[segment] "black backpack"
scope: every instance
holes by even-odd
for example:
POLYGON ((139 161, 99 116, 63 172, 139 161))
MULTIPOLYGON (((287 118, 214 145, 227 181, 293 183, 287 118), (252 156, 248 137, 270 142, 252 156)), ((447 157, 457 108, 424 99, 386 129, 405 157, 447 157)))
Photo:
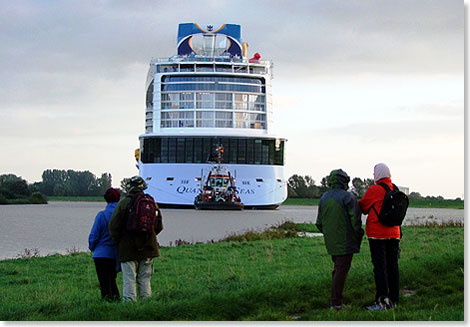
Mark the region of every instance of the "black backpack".
POLYGON ((377 215, 380 223, 386 226, 392 227, 395 226, 401 226, 402 223, 405 217, 409 202, 408 196, 404 193, 400 191, 398 187, 394 184, 392 184, 394 188, 392 191, 389 186, 382 182, 377 184, 384 188, 386 192, 382 206, 379 214, 374 207, 372 207, 377 215))

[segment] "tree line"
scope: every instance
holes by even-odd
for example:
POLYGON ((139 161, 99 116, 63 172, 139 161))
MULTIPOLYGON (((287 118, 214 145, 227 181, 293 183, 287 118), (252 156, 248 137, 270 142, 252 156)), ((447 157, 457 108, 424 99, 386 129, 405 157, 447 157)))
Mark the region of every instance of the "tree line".
POLYGON ((24 178, 11 174, 6 174, 0 175, 0 204, 15 203, 48 203, 44 196, 99 196, 104 194, 107 189, 111 187, 112 181, 111 173, 104 173, 98 178, 89 171, 83 171, 48 169, 43 172, 41 181, 30 184, 24 178))
MULTIPOLYGON (((19 199, 30 199, 30 203, 44 203, 43 195, 50 196, 102 196, 112 184, 112 177, 110 173, 103 173, 101 177, 97 177, 88 170, 84 171, 49 169, 42 172, 42 181, 30 184, 24 179, 13 174, 6 174, 0 175, 0 203, 8 203, 8 200, 19 199)), ((316 185, 314 180, 310 175, 302 176, 294 173, 288 180, 288 198, 319 198, 328 190, 327 179, 327 175, 320 180, 320 185, 316 185)), ((374 184, 374 180, 369 178, 363 179, 356 177, 352 179, 350 191, 358 198, 362 198, 369 187, 374 184)), ((443 196, 423 196, 417 192, 411 192, 409 195, 410 200, 444 200, 443 196)), ((125 182, 125 178, 121 183, 121 185, 125 182)), ((455 200, 462 200, 458 198, 455 200)))
MULTIPOLYGON (((294 174, 288 180, 288 198, 319 198, 328 190, 328 186, 327 181, 328 176, 323 177, 321 180, 320 185, 316 185, 312 177, 307 175, 305 176, 294 174)), ((352 179, 351 187, 350 191, 358 198, 362 198, 369 187, 374 184, 374 180, 369 178, 363 179, 356 177, 352 179)))
MULTIPOLYGON (((294 174, 288 180, 288 198, 320 198, 328 190, 327 179, 328 176, 323 177, 320 182, 320 185, 316 185, 312 177, 307 175, 305 176, 294 174)), ((363 179, 356 177, 351 180, 351 186, 349 190, 359 199, 362 198, 369 187, 374 184, 374 180, 370 178, 363 179)), ((418 192, 412 192, 408 195, 410 200, 446 200, 441 196, 423 196, 418 192)), ((461 201, 461 198, 456 198, 455 200, 461 201)))

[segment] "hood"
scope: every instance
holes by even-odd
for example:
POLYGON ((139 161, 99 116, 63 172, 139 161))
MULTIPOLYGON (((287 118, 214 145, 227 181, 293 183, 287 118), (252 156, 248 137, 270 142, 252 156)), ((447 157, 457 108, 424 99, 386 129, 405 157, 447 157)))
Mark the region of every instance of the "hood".
POLYGON ((374 166, 374 182, 376 182, 384 178, 390 178, 391 176, 391 174, 389 168, 386 164, 382 163, 379 163, 374 166))
POLYGON ((332 170, 327 180, 329 188, 337 188, 347 190, 350 179, 346 172, 341 169, 332 170))

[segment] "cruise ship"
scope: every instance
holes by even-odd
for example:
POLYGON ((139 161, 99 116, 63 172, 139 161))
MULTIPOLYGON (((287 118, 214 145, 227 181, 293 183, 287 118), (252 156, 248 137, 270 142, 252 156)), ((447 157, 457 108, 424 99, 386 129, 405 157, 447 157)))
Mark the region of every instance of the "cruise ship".
POLYGON ((275 208, 287 198, 287 186, 284 169, 286 139, 272 134, 273 117, 271 85, 273 62, 262 60, 258 52, 248 57, 248 44, 241 39, 241 26, 234 24, 225 24, 218 28, 210 25, 202 27, 194 23, 183 23, 178 26, 176 55, 164 58, 153 58, 150 63, 146 86, 145 134, 139 136, 140 144, 136 157, 139 173, 148 183, 148 191, 160 206, 192 206, 213 163, 214 150, 220 147, 224 149, 223 163, 235 178, 239 196, 246 208, 275 208))

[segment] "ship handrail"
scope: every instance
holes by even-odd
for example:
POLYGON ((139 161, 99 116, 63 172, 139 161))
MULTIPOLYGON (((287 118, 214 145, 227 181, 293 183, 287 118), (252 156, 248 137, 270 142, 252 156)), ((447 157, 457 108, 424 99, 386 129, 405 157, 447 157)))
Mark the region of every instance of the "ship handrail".
POLYGON ((191 57, 189 56, 184 56, 176 55, 172 57, 160 58, 152 58, 151 63, 166 63, 164 62, 173 63, 183 63, 200 62, 204 62, 211 63, 209 62, 232 63, 241 63, 253 65, 270 65, 272 61, 266 60, 254 60, 250 59, 233 57, 223 56, 216 57, 198 56, 191 57))

